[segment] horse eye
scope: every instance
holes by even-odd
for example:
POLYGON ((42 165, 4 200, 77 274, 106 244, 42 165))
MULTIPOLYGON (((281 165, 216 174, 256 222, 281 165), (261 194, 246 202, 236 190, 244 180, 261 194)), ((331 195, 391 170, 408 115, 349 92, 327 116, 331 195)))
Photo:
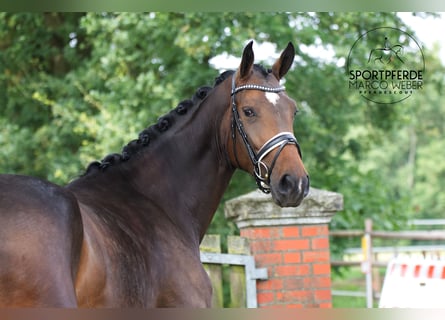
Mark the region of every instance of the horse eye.
POLYGON ((252 117, 256 116, 256 115, 255 111, 251 108, 249 107, 245 107, 244 109, 243 107, 243 112, 246 117, 252 117))

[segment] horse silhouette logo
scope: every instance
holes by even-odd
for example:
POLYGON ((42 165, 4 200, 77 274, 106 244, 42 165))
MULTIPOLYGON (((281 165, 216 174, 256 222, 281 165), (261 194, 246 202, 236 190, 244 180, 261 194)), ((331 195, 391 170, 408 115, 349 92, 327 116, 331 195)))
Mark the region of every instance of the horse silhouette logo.
POLYGON ((392 104, 404 101, 417 92, 423 90, 425 66, 424 55, 418 41, 411 35, 405 31, 396 28, 388 27, 379 27, 368 31, 360 35, 353 44, 349 53, 346 64, 347 68, 348 86, 352 94, 357 94, 362 98, 370 102, 381 104, 392 104))
POLYGON ((384 41, 384 46, 373 49, 370 52, 368 60, 368 63, 374 62, 375 63, 390 64, 399 61, 402 65, 404 62, 402 58, 403 52, 403 46, 400 44, 391 45, 387 36, 385 36, 384 41))

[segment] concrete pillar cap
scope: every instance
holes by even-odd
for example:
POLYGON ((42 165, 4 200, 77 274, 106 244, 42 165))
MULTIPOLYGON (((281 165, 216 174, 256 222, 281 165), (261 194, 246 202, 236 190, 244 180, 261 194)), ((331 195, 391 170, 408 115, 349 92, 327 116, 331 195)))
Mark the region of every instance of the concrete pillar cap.
POLYGON ((309 194, 298 207, 294 207, 282 208, 275 204, 269 194, 265 194, 257 190, 230 200, 225 203, 225 217, 234 221, 240 229, 250 227, 289 225, 316 224, 329 224, 335 213, 343 209, 343 198, 342 194, 338 193, 314 188, 310 188, 309 194))

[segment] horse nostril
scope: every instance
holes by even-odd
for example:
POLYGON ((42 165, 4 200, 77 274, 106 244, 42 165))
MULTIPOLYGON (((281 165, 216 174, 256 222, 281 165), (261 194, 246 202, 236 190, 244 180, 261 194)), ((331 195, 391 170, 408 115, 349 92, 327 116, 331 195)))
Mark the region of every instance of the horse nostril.
POLYGON ((300 205, 301 201, 306 197, 309 192, 309 179, 304 176, 302 177, 289 174, 284 174, 280 178, 275 185, 275 188, 272 188, 272 195, 275 201, 279 206, 284 207, 295 207, 300 205))
POLYGON ((309 192, 310 186, 309 176, 308 175, 306 179, 302 178, 297 178, 291 175, 287 174, 284 174, 280 180, 278 187, 278 191, 283 195, 288 195, 294 192, 296 192, 303 195, 303 198, 307 196, 309 192))
POLYGON ((291 191, 296 188, 296 180, 291 176, 287 174, 284 174, 279 183, 279 190, 281 194, 287 194, 291 191))

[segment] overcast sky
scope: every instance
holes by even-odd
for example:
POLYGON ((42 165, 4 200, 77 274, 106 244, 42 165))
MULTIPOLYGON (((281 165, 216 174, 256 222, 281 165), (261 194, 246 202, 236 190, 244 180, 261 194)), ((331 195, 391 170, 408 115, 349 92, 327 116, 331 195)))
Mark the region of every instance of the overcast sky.
POLYGON ((441 18, 429 18, 425 19, 417 17, 413 17, 411 13, 407 12, 408 13, 398 13, 401 18, 415 31, 415 35, 412 35, 427 48, 432 48, 435 43, 440 44, 440 57, 444 65, 445 63, 445 38, 444 34, 445 30, 445 14, 441 13, 441 18))

